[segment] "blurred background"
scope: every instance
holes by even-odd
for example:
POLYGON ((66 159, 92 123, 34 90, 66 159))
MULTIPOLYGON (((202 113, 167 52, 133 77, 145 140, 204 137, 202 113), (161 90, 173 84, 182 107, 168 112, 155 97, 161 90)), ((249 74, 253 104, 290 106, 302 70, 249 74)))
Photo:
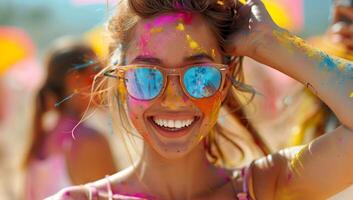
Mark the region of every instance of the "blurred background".
MULTIPOLYGON (((45 54, 52 43, 61 36, 72 35, 81 38, 89 43, 101 59, 108 54, 105 43, 104 24, 114 10, 115 0, 0 0, 0 120, 0 199, 22 199, 21 191, 23 191, 23 172, 19 169, 29 137, 28 133, 31 128, 31 120, 33 112, 34 95, 44 81, 45 71, 43 62, 45 54)), ((264 0, 266 5, 274 19, 277 23, 303 37, 308 38, 325 33, 330 24, 331 16, 331 0, 264 0)), ((109 138, 114 136, 109 120, 104 116, 97 116, 98 120, 93 120, 92 124, 109 138)), ((114 158, 119 168, 125 168, 129 162, 122 159, 124 153, 116 149, 117 144, 109 140, 112 146, 114 158)), ((278 148, 285 146, 277 144, 278 148)))

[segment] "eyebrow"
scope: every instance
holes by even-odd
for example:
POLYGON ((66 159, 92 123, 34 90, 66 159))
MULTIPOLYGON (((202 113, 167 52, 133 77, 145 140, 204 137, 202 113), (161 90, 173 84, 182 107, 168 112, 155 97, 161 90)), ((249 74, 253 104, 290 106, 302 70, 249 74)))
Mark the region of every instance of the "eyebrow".
POLYGON ((215 62, 214 58, 211 56, 205 53, 200 53, 184 58, 184 61, 190 62, 203 60, 206 59, 211 60, 209 61, 215 62))
POLYGON ((132 63, 135 62, 143 62, 156 64, 160 64, 163 62, 158 58, 157 58, 150 56, 144 55, 140 55, 136 57, 132 62, 132 63))
MULTIPOLYGON (((199 53, 183 58, 184 62, 193 62, 202 60, 206 59, 211 61, 214 62, 216 62, 215 61, 212 56, 209 55, 205 53, 199 53)), ((161 64, 163 63, 161 59, 155 57, 144 55, 140 55, 136 57, 132 62, 142 62, 156 64, 161 64)))

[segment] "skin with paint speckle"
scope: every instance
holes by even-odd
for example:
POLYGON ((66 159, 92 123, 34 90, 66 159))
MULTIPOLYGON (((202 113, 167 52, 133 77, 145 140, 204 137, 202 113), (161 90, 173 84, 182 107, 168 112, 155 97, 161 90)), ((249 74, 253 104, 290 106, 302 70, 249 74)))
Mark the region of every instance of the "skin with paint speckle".
MULTIPOLYGON (((200 145, 200 138, 204 137, 216 122, 221 102, 224 98, 220 92, 209 98, 199 100, 191 99, 185 94, 180 83, 180 77, 173 76, 169 76, 164 94, 155 101, 141 101, 129 97, 127 100, 128 112, 136 129, 146 138, 154 149, 166 158, 177 157, 182 157, 191 151, 196 145, 200 145), (151 123, 151 117, 175 118, 176 115, 180 119, 197 117, 198 119, 192 130, 184 136, 179 138, 166 138, 160 135, 155 129, 151 123)), ((151 20, 144 20, 137 25, 134 38, 150 38, 141 45, 141 40, 133 41, 127 52, 127 64, 155 64, 169 68, 179 68, 187 65, 199 63, 208 63, 212 62, 221 63, 220 51, 217 42, 212 36, 210 29, 202 22, 202 18, 197 15, 167 14, 169 15, 162 15, 151 20), (209 51, 209 57, 217 59, 215 61, 205 57, 191 61, 184 61, 189 57, 203 52, 204 49, 209 51), (150 35, 146 36, 146 31, 141 31, 149 27, 156 27, 164 29, 162 33, 150 35), (147 59, 143 60, 135 58, 150 55, 147 59), (154 63, 157 58, 161 63, 154 63), (197 41, 191 38, 194 37, 199 39, 197 41), (196 24, 201 24, 198 26, 193 26, 196 24)))

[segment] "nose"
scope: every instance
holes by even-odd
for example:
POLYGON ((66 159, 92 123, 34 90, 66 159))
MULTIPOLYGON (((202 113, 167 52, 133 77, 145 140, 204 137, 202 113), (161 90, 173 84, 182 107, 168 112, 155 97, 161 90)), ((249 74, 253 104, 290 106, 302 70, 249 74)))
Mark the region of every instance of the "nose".
POLYGON ((166 87, 166 88, 162 97, 162 106, 167 108, 171 110, 179 110, 183 108, 188 107, 191 103, 189 98, 184 92, 182 88, 181 84, 179 80, 179 76, 168 76, 166 87))

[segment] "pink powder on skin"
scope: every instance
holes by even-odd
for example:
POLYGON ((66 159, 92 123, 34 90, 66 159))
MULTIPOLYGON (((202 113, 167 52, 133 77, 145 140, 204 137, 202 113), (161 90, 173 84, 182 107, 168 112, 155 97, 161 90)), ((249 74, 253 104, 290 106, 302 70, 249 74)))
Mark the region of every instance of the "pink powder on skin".
POLYGON ((154 54, 148 49, 148 44, 151 37, 152 33, 159 33, 163 31, 162 26, 169 24, 180 22, 182 22, 187 25, 192 23, 193 16, 192 13, 186 12, 178 12, 180 13, 175 13, 173 14, 160 16, 155 19, 152 23, 146 23, 144 26, 145 34, 143 34, 140 38, 139 43, 139 47, 141 50, 143 55, 150 55, 154 54))
MULTIPOLYGON (((174 13, 169 15, 165 15, 157 17, 152 23, 154 27, 162 26, 165 25, 175 23, 179 21, 180 23, 180 21, 187 25, 189 25, 192 23, 193 17, 192 13, 188 12, 180 12, 178 13, 174 13)), ((150 24, 149 26, 151 26, 150 24)))
POLYGON ((145 56, 149 56, 153 54, 148 48, 148 43, 150 39, 151 35, 150 32, 148 32, 144 34, 140 37, 139 46, 140 50, 141 49, 143 55, 145 56))

